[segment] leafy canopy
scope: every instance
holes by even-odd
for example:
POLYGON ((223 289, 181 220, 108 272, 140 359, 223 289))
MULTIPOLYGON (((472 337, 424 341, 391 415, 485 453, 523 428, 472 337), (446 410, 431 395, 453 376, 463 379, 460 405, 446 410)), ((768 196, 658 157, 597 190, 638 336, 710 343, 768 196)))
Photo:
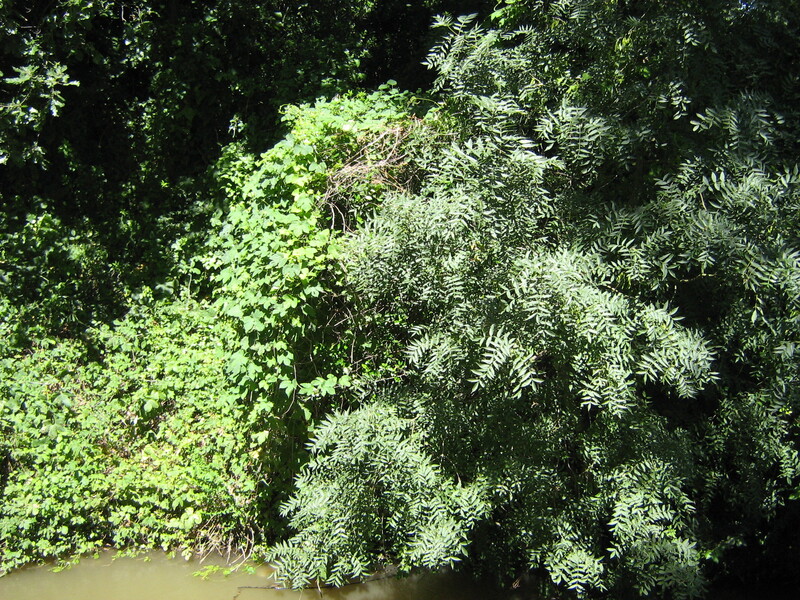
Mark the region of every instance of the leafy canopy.
POLYGON ((485 503, 460 516, 455 487, 445 514, 471 537, 470 548, 440 532, 435 543, 450 547, 448 559, 469 556, 475 565, 512 576, 542 567, 553 584, 583 596, 599 593, 695 597, 705 591, 704 565, 763 532, 793 491, 798 472, 796 416, 798 371, 800 248, 798 242, 797 79, 785 76, 798 55, 796 16, 783 3, 691 2, 508 1, 498 5, 489 28, 468 17, 439 19, 444 35, 429 57, 443 101, 427 117, 408 161, 419 174, 419 187, 386 195, 377 211, 342 242, 346 285, 353 302, 371 315, 376 337, 390 334, 402 341, 395 379, 375 381, 369 402, 344 414, 338 446, 321 442, 335 427, 326 423, 286 510, 300 533, 275 553, 288 579, 304 583, 309 576, 335 581, 360 574, 367 550, 370 564, 407 560, 401 540, 414 529, 386 533, 374 508, 360 513, 370 526, 340 528, 354 519, 342 503, 361 496, 396 514, 387 498, 371 490, 369 477, 350 483, 358 487, 311 522, 300 502, 314 503, 337 474, 338 448, 373 440, 375 456, 422 436, 424 450, 444 477, 478 489, 485 503), (414 425, 414 434, 369 436, 354 425, 387 405, 414 425), (380 544, 358 543, 364 528, 384 532, 380 544))

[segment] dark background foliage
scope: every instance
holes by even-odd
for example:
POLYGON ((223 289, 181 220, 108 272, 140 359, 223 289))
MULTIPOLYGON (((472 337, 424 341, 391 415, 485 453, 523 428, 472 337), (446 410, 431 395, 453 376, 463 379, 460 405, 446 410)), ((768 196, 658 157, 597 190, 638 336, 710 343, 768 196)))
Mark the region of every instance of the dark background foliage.
MULTIPOLYGON (((181 229, 192 227, 209 199, 207 174, 225 144, 236 140, 259 152, 278 138, 280 106, 363 87, 372 88, 393 76, 408 90, 424 86, 430 79, 420 62, 431 40, 430 23, 434 12, 469 9, 464 3, 444 2, 405 3, 391 0, 359 3, 319 2, 135 2, 66 0, 54 2, 4 2, 0 14, 3 31, 0 133, 0 183, 4 233, 13 237, 21 233, 29 214, 48 214, 67 230, 91 237, 122 282, 116 286, 84 268, 83 309, 63 316, 84 325, 95 312, 100 319, 119 314, 121 288, 166 278, 173 258, 165 250, 181 229)), ((24 297, 36 303, 44 293, 39 282, 9 283, 19 304, 24 297)), ((75 280, 74 272, 68 271, 48 279, 75 280)))

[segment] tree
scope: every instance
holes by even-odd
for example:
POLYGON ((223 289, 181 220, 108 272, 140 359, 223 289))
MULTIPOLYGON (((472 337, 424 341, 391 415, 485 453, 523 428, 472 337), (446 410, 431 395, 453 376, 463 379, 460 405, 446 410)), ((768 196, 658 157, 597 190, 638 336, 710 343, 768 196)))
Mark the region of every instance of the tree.
MULTIPOLYGON (((466 514, 457 501, 461 487, 436 485, 453 499, 438 509, 473 541, 467 554, 461 538, 434 537, 446 550, 437 561, 452 562, 469 554, 473 564, 510 575, 543 568, 553 583, 582 597, 599 593, 702 595, 709 563, 725 559, 725 550, 766 534, 771 519, 793 492, 798 473, 797 438, 800 263, 797 154, 798 80, 793 76, 800 53, 796 16, 784 2, 609 2, 605 0, 507 1, 497 8, 490 30, 467 18, 439 20, 446 34, 429 56, 443 104, 428 116, 411 162, 421 184, 384 197, 379 210, 349 237, 343 256, 344 276, 355 311, 368 335, 399 339, 404 349, 375 359, 400 362, 394 377, 366 384, 365 402, 323 426, 312 446, 313 460, 298 479, 296 496, 283 509, 300 533, 273 554, 289 580, 302 583, 311 577, 336 581, 386 560, 417 566, 401 540, 416 533, 382 528, 380 518, 393 504, 371 477, 356 479, 357 492, 330 499, 321 518, 312 522, 298 500, 314 501, 337 474, 339 448, 373 443, 376 455, 418 439, 440 477, 459 482, 480 499, 466 514), (384 405, 411 424, 406 433, 371 434, 354 425, 384 405), (377 533, 366 550, 354 539, 365 531, 345 505, 354 494, 383 509, 358 515, 377 533)), ((425 494, 406 499, 412 512, 425 494)), ((389 463, 387 478, 402 469, 389 463)))

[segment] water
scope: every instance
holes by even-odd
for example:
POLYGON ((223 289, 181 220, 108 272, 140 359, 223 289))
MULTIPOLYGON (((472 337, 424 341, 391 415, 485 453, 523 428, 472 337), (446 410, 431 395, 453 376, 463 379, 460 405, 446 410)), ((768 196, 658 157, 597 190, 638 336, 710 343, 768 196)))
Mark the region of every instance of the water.
POLYGON ((416 575, 399 579, 384 579, 337 589, 323 589, 321 597, 317 590, 291 591, 268 589, 274 582, 267 567, 261 567, 253 574, 237 572, 227 576, 219 572, 204 579, 192 574, 209 564, 225 565, 221 559, 199 562, 170 559, 164 554, 154 552, 138 558, 122 557, 114 558, 112 553, 104 553, 97 559, 87 558, 71 568, 56 573, 48 566, 24 568, 0 579, 0 600, 311 600, 323 598, 327 600, 521 600, 531 596, 512 595, 464 576, 450 573, 416 575))

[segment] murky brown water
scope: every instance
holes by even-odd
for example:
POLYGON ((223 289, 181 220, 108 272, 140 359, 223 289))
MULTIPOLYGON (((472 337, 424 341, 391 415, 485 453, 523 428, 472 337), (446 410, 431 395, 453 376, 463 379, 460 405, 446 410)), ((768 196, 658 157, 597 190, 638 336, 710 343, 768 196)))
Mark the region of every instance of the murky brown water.
MULTIPOLYGON (((385 579, 333 590, 308 590, 299 592, 264 589, 273 582, 267 578, 269 571, 265 566, 253 574, 237 572, 227 576, 217 573, 205 579, 193 575, 199 568, 216 562, 208 560, 203 563, 168 558, 162 553, 153 553, 137 558, 122 557, 114 559, 110 552, 97 559, 87 558, 67 570, 56 572, 45 566, 22 569, 0 579, 0 600, 310 600, 322 598, 326 600, 522 600, 522 595, 515 596, 477 582, 467 577, 449 573, 417 575, 400 579, 385 579)), ((218 559, 215 564, 224 564, 218 559)))

